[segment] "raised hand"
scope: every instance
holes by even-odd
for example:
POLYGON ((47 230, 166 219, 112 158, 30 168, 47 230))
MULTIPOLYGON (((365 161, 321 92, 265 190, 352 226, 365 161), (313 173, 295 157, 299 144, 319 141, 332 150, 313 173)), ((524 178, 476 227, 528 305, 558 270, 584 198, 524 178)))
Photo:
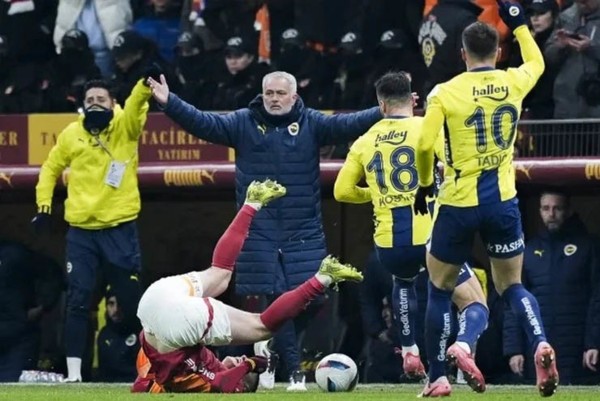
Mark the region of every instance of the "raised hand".
POLYGON ((160 82, 156 81, 152 76, 148 77, 146 81, 152 92, 152 95, 157 102, 162 106, 164 106, 167 104, 169 95, 169 88, 165 78, 164 74, 160 74, 160 82))
POLYGON ((499 14, 504 23, 513 31, 522 25, 526 25, 527 23, 524 11, 521 5, 517 3, 512 3, 507 0, 497 0, 499 10, 499 14))

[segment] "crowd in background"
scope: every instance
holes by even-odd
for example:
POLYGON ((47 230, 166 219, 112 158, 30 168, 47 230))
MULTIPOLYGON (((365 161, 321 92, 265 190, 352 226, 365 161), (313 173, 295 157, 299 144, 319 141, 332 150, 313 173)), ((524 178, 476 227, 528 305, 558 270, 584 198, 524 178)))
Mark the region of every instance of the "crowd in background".
MULTIPOLYGON (((423 100, 433 86, 454 76, 465 68, 460 55, 460 34, 465 26, 478 19, 496 26, 501 35, 500 67, 518 66, 520 62, 519 47, 497 15, 496 2, 488 0, 385 0, 371 1, 217 0, 64 0, 22 0, 0 2, 0 113, 73 112, 81 106, 81 87, 87 79, 102 77, 112 81, 119 101, 123 102, 146 67, 156 62, 165 71, 170 88, 185 100, 202 110, 232 110, 245 106, 260 90, 262 77, 271 70, 284 70, 297 76, 299 93, 307 106, 319 109, 361 109, 375 104, 374 81, 386 71, 402 69, 411 73, 415 90, 423 100)), ((598 73, 600 37, 596 33, 600 20, 598 0, 522 0, 530 15, 531 30, 546 59, 546 72, 523 106, 531 118, 580 118, 600 116, 600 81, 598 73)))

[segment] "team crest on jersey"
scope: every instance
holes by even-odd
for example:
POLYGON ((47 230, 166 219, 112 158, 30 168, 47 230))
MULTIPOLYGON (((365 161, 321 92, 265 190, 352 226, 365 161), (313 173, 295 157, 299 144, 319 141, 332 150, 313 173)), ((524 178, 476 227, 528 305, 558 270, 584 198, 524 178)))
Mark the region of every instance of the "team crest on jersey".
POLYGON ((564 248, 564 253, 566 256, 570 256, 577 252, 577 246, 573 244, 567 244, 564 248))
POLYGON ((300 128, 298 123, 296 122, 295 122, 291 124, 286 128, 291 136, 295 136, 298 135, 299 131, 300 128))
POLYGON ((132 334, 128 336, 125 341, 125 344, 130 347, 136 344, 137 340, 137 336, 134 334, 132 334))
POLYGON ((424 22, 419 31, 418 41, 421 45, 422 53, 425 62, 428 67, 432 64, 433 59, 436 53, 436 45, 441 46, 447 37, 446 33, 438 22, 436 16, 430 15, 425 23, 424 22))

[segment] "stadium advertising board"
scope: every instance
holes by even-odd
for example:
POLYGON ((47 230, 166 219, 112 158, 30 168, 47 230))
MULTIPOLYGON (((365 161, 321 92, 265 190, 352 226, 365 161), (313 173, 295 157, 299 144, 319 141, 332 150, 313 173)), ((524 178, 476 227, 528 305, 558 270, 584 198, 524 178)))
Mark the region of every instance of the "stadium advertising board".
MULTIPOLYGON (((32 114, 28 115, 0 115, 0 165, 25 165, 38 166, 42 164, 51 149, 56 143, 58 135, 69 124, 77 119, 77 114, 32 114)), ((140 163, 169 163, 216 161, 233 161, 234 153, 229 149, 223 146, 211 144, 188 134, 162 113, 150 113, 146 124, 141 134, 139 150, 140 163)))

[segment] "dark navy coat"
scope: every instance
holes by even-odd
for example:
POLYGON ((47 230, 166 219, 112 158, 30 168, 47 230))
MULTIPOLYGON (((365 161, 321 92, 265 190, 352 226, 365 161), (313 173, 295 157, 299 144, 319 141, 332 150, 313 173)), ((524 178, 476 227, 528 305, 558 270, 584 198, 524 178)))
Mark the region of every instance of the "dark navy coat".
MULTIPOLYGON (((583 224, 576 215, 565 222, 560 231, 554 234, 544 230, 527 243, 524 256, 523 284, 537 298, 547 338, 556 351, 561 383, 581 383, 584 378, 595 375, 591 371, 581 368, 584 350, 600 348, 600 262, 597 248, 600 244, 595 237, 589 234, 583 224)), ((509 356, 522 354, 531 360, 532 350, 528 349, 524 335, 511 310, 505 313, 504 332, 504 355, 509 356)))
POLYGON ((287 195, 271 203, 257 214, 236 266, 236 286, 238 294, 277 294, 298 286, 317 271, 321 261, 326 255, 326 247, 321 218, 320 162, 319 147, 326 145, 346 143, 359 137, 381 118, 380 109, 374 108, 357 113, 326 115, 314 109, 305 108, 301 99, 297 100, 291 112, 283 116, 269 115, 264 108, 261 95, 257 96, 247 107, 228 114, 219 114, 200 111, 171 94, 164 110, 168 116, 191 134, 204 140, 234 148, 236 163, 236 195, 238 207, 244 202, 247 186, 254 180, 275 179, 287 188, 287 195))

